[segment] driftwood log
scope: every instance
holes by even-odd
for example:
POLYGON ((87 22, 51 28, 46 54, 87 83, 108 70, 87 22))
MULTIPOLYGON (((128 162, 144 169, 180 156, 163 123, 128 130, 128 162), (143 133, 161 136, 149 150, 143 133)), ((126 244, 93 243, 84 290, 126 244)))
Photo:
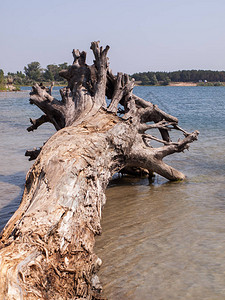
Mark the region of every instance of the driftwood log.
POLYGON ((197 139, 198 132, 189 133, 178 126, 178 120, 151 103, 140 98, 132 93, 134 82, 128 75, 121 73, 114 76, 109 68, 107 53, 110 47, 99 47, 99 42, 94 42, 90 45, 95 57, 94 64, 89 67, 86 63, 86 53, 73 49, 74 62, 70 68, 59 74, 68 80, 68 86, 60 90, 61 97, 60 101, 51 96, 51 88, 47 89, 42 85, 34 84, 30 97, 30 103, 39 107, 45 113, 38 119, 32 121, 28 131, 33 131, 46 122, 52 123, 57 131, 41 148, 29 151, 25 154, 36 160, 26 176, 25 188, 20 206, 2 231, 0 241, 0 299, 101 299, 101 287, 97 274, 101 261, 93 251, 95 236, 101 234, 101 212, 105 202, 105 190, 110 179, 115 172, 132 172, 141 168, 148 170, 150 176, 154 171, 170 180, 182 180, 186 177, 182 173, 163 162, 165 156, 188 149, 189 143, 197 139), (171 141, 169 133, 172 129, 181 131, 185 138, 176 142, 171 141), (150 133, 153 128, 159 129, 162 138, 153 137, 150 133), (151 143, 153 139, 163 144, 157 148, 152 148, 151 143))

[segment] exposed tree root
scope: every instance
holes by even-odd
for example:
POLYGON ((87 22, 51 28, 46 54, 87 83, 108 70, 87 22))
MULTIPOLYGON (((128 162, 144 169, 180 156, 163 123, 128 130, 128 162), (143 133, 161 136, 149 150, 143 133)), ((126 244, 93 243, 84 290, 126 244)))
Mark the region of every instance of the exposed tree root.
POLYGON ((100 299, 102 289, 97 274, 102 262, 94 253, 95 236, 101 234, 101 212, 105 202, 105 190, 112 175, 119 171, 136 174, 143 171, 150 176, 155 172, 170 180, 182 180, 186 176, 163 162, 165 156, 186 150, 190 143, 197 139, 198 132, 188 133, 179 126, 176 118, 162 111, 155 105, 138 97, 132 93, 134 82, 127 74, 119 73, 115 77, 109 69, 107 54, 110 47, 103 49, 96 41, 90 45, 95 57, 93 66, 86 65, 86 53, 78 50, 73 51, 74 63, 69 69, 61 72, 61 76, 67 79, 69 85, 60 91, 62 99, 57 101, 51 94, 52 87, 47 89, 42 85, 34 84, 30 97, 30 103, 39 107, 45 113, 38 120, 32 120, 28 131, 33 131, 46 122, 52 123, 57 131, 41 148, 27 151, 26 155, 36 160, 27 175, 23 197, 20 206, 2 231, 0 242, 0 299, 85 299, 89 300, 100 299), (170 140, 169 132, 174 129, 184 134, 184 139, 174 142, 170 140), (152 128, 160 130, 161 139, 150 134, 152 128), (151 139, 164 144, 156 149, 152 147, 151 139), (106 96, 111 102, 107 105, 106 96))

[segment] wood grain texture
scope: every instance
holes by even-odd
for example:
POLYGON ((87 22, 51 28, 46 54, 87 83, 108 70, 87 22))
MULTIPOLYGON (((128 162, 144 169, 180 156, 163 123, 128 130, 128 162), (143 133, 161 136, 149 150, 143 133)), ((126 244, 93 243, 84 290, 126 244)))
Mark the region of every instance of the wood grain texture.
POLYGON ((86 53, 73 49, 74 62, 68 70, 60 72, 62 76, 68 80, 68 86, 60 90, 61 100, 55 99, 51 94, 51 90, 42 85, 34 84, 30 97, 30 103, 39 107, 45 113, 38 120, 31 120, 32 125, 28 131, 32 131, 46 122, 52 123, 57 131, 41 148, 28 151, 26 155, 36 160, 27 175, 24 191, 20 206, 2 231, 0 242, 0 299, 103 299, 101 295, 102 288, 97 273, 101 265, 101 259, 94 254, 95 236, 101 234, 101 212, 106 201, 105 190, 113 174, 122 170, 123 172, 141 169, 147 170, 151 175, 155 172, 170 180, 183 180, 185 175, 162 161, 165 156, 186 150, 190 143, 197 139, 198 132, 188 133, 178 126, 178 120, 151 103, 132 94, 134 82, 127 74, 118 73, 115 77, 109 68, 107 55, 109 48, 99 47, 99 42, 92 42, 91 47, 95 58, 93 66, 86 65, 86 53), (185 135, 183 139, 173 143, 169 136, 169 130, 178 130, 185 135), (162 139, 155 138, 149 133, 153 127, 159 129, 162 139), (164 144, 157 148, 152 147, 151 142, 155 139, 164 144), (106 95, 110 102, 107 106, 106 95))

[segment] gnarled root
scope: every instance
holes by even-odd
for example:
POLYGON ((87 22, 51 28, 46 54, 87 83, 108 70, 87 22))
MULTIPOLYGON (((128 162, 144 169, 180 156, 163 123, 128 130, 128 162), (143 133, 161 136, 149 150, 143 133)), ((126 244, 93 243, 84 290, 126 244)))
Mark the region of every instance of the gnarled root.
POLYGON ((178 125, 178 119, 162 111, 155 105, 133 94, 134 81, 125 74, 119 73, 115 77, 109 69, 107 54, 110 47, 99 47, 99 42, 94 42, 90 45, 96 59, 91 67, 86 64, 86 53, 78 50, 73 51, 74 62, 70 68, 60 73, 68 81, 68 85, 60 90, 61 100, 55 99, 51 94, 51 89, 38 84, 34 85, 30 97, 30 103, 39 107, 45 114, 38 119, 32 121, 28 131, 32 131, 47 121, 53 124, 57 132, 40 148, 25 152, 31 159, 37 159, 27 175, 23 197, 19 208, 8 222, 1 234, 0 243, 0 299, 101 299, 101 286, 96 274, 102 262, 93 252, 95 236, 101 234, 100 220, 102 208, 105 203, 105 190, 111 177, 117 172, 126 172, 143 169, 151 176, 155 172, 170 180, 183 180, 185 175, 164 163, 163 158, 168 155, 188 149, 190 143, 197 139, 198 132, 188 133, 178 125), (179 130, 184 136, 183 140, 172 141, 169 134, 170 130, 179 130), (158 129, 162 138, 154 137, 151 133, 151 129, 158 129), (164 145, 155 149, 151 144, 152 139, 164 145), (106 96, 111 102, 107 105, 106 96))

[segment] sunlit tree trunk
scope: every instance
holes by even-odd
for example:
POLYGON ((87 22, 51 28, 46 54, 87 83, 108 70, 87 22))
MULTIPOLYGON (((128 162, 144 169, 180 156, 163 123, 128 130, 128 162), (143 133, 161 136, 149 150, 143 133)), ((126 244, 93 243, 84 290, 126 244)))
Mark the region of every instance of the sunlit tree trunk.
POLYGON ((34 85, 30 97, 30 103, 38 106, 45 113, 38 119, 32 121, 28 131, 33 131, 46 122, 52 123, 57 131, 41 148, 27 151, 26 155, 36 160, 26 176, 26 183, 20 207, 6 225, 1 234, 0 245, 0 299, 101 299, 101 287, 97 274, 101 261, 93 251, 95 236, 101 234, 101 212, 105 202, 105 190, 112 175, 121 170, 136 170, 142 168, 148 170, 149 174, 155 172, 170 180, 183 180, 185 175, 162 161, 165 156, 186 150, 191 142, 197 139, 198 132, 189 133, 179 127, 177 118, 165 113, 156 106, 138 97, 132 93, 134 82, 128 75, 121 73, 114 76, 109 69, 107 54, 109 47, 100 48, 98 42, 94 42, 90 45, 96 59, 91 67, 86 64, 86 53, 78 50, 73 50, 74 62, 70 68, 60 73, 68 82, 68 86, 60 90, 62 99, 60 101, 51 96, 51 90, 41 85, 34 85), (173 129, 182 131, 184 139, 177 142, 171 142, 168 131, 173 129), (154 128, 159 129, 162 138, 156 138, 149 133, 154 128), (151 140, 156 140, 163 145, 155 149, 151 145, 151 140), (106 96, 110 101, 110 105, 106 104, 106 96))

